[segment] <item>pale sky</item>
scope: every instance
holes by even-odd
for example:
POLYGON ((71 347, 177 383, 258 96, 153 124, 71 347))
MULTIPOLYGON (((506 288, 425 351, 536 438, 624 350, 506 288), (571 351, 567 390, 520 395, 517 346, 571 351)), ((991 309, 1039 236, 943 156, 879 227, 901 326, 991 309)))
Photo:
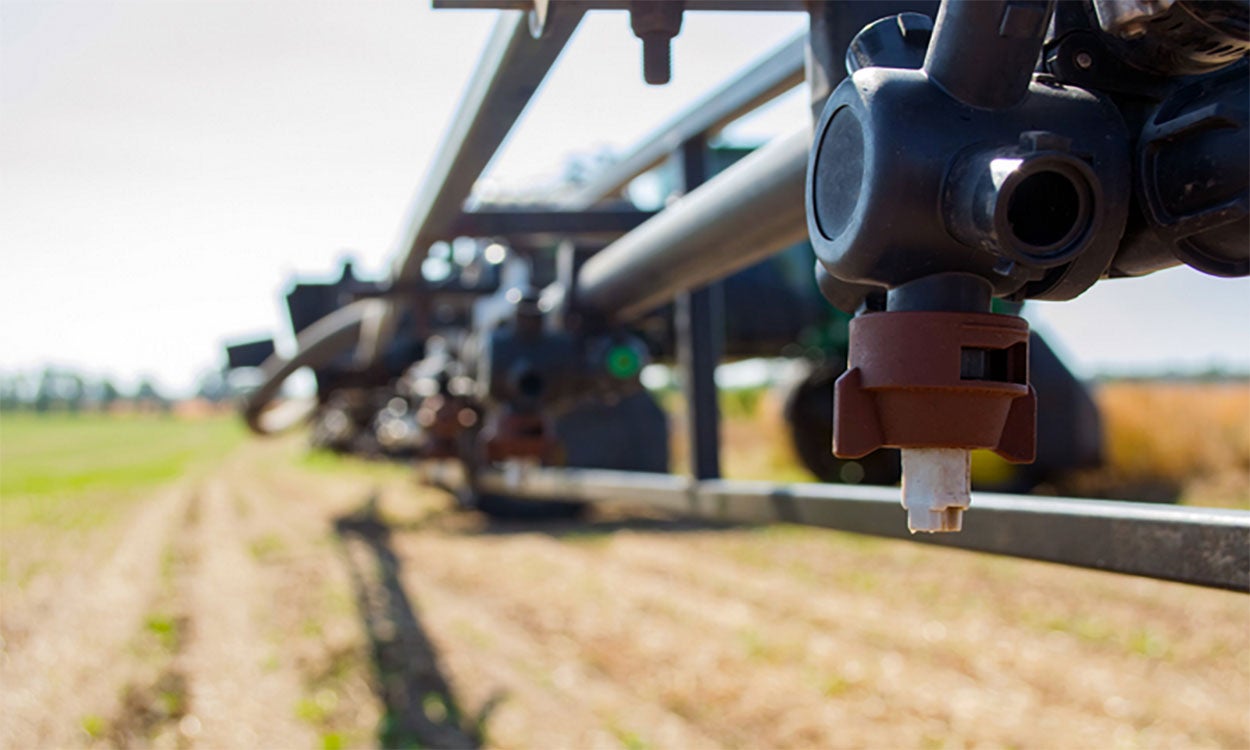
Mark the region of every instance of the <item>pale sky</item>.
MULTIPOLYGON (((223 340, 286 329, 281 297, 292 272, 327 276, 348 253, 367 271, 381 272, 394 256, 405 214, 494 19, 494 12, 433 11, 421 0, 389 2, 22 2, 0 1, 0 370, 33 369, 50 361, 131 383, 144 373, 174 391, 191 388, 199 371, 220 365, 223 340)), ((608 147, 620 152, 690 100, 803 28, 801 14, 689 14, 674 47, 674 82, 660 89, 642 85, 638 47, 624 12, 591 13, 491 172, 493 178, 513 186, 559 174, 567 156, 608 147)), ((1078 371, 1218 365, 1250 368, 1250 282, 1212 279, 1182 268, 1147 279, 1104 283, 1076 303, 1039 305, 1031 315, 1078 371)), ((805 115, 802 98, 793 95, 732 134, 753 141, 781 131, 805 115)))

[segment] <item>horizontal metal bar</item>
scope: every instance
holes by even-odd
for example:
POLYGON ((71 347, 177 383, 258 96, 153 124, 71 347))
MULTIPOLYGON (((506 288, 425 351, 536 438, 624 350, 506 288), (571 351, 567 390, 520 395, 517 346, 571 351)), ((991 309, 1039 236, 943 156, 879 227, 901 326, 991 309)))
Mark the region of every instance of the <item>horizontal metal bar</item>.
MULTIPOLYGON (((513 474, 482 472, 475 479, 476 490, 522 498, 579 500, 603 504, 646 505, 684 515, 733 523, 786 522, 1147 577, 1250 593, 1250 512, 1111 501, 975 493, 959 534, 909 535, 897 488, 823 484, 783 484, 727 480, 696 481, 673 475, 578 469, 532 469, 513 474)), ((455 484, 455 472, 439 475, 436 471, 428 476, 455 484)))
POLYGON ((584 208, 620 191, 634 178, 660 164, 690 139, 715 133, 730 123, 803 82, 807 34, 803 33, 790 40, 740 74, 704 95, 645 138, 625 156, 605 169, 562 203, 571 208, 584 208))
MULTIPOLYGON (((808 0, 685 0, 685 9, 695 11, 750 11, 783 12, 806 11, 808 0)), ((443 10, 531 10, 534 6, 534 0, 433 0, 433 8, 443 10)), ((628 10, 630 0, 554 0, 551 5, 557 5, 562 13, 567 8, 575 8, 581 11, 596 10, 628 10)))
POLYGON ((619 322, 627 322, 670 300, 681 290, 691 289, 729 275, 791 245, 806 237, 803 190, 811 134, 806 127, 781 137, 745 157, 588 260, 578 273, 576 305, 602 313, 619 322))
POLYGON ((570 210, 484 206, 462 214, 454 226, 455 233, 460 236, 479 237, 516 237, 530 235, 552 235, 582 237, 586 236, 615 237, 625 234, 652 217, 655 212, 626 209, 602 209, 570 210))

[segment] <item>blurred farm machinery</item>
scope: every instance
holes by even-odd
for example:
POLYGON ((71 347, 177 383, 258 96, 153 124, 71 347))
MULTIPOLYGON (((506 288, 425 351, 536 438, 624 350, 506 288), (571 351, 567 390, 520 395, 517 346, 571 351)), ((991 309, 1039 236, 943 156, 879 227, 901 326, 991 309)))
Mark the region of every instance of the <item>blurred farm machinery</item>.
POLYGON ((298 352, 287 360, 262 341, 231 348, 231 366, 260 366, 264 381, 243 403, 249 426, 269 433, 312 418, 314 439, 331 447, 420 460, 427 479, 453 487, 464 503, 494 514, 564 514, 591 502, 641 502, 699 516, 741 522, 789 521, 899 538, 913 531, 963 531, 914 537, 920 541, 1250 591, 1250 514, 1233 511, 981 494, 967 522, 973 449, 989 450, 1022 467, 1002 489, 1024 490, 1054 472, 1098 460, 1098 422, 1088 394, 1016 313, 1027 299, 1073 299, 1101 279, 1136 276, 1183 263, 1211 275, 1243 276, 1250 272, 1247 103, 1250 3, 1170 0, 855 2, 784 0, 435 0, 435 7, 503 10, 413 206, 391 278, 366 284, 348 268, 333 284, 296 284, 288 298, 298 352), (633 150, 558 200, 540 205, 475 201, 472 189, 587 11, 626 10, 642 43, 645 80, 664 84, 672 66, 668 47, 686 12, 782 10, 808 13, 810 30, 696 102, 633 150), (721 359, 780 354, 799 340, 819 358, 788 400, 787 416, 801 459, 825 485, 785 485, 721 480, 714 370, 721 359), (814 118, 750 154, 709 147, 709 135, 788 90, 805 83, 814 118), (647 362, 675 360, 683 375, 691 438, 691 478, 669 475, 667 419, 638 379, 647 362), (659 211, 644 210, 624 196, 631 180, 660 166, 677 197, 659 211), (316 373, 318 397, 305 408, 277 398, 285 378, 303 366, 316 373), (894 488, 901 469, 904 515, 894 488))

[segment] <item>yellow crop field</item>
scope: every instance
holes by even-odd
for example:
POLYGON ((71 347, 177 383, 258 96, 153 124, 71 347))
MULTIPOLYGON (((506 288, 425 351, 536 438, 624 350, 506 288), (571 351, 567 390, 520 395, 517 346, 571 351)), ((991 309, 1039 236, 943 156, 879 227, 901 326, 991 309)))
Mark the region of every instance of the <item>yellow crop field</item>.
POLYGON ((1195 504, 1214 504, 1250 507, 1250 383, 1244 381, 1231 383, 1122 382, 1105 384, 1097 389, 1096 398, 1103 415, 1107 466, 1084 480, 1130 487, 1154 483, 1178 489, 1183 501, 1195 504))

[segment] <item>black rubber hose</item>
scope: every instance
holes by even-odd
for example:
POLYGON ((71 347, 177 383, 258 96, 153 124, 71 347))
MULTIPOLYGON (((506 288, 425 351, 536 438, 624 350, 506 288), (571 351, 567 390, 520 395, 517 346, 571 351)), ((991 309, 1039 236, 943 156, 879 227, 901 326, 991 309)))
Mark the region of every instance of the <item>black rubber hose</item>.
POLYGON ((376 299, 364 299, 352 303, 317 321, 297 336, 297 354, 288 360, 275 353, 260 366, 265 379, 259 387, 245 396, 242 403, 242 412, 248 427, 259 435, 271 434, 282 431, 299 424, 311 409, 311 405, 296 409, 271 409, 270 405, 279 394, 283 384, 294 372, 303 367, 317 367, 329 362, 343 352, 355 347, 365 326, 375 324, 383 309, 383 302, 376 299))

